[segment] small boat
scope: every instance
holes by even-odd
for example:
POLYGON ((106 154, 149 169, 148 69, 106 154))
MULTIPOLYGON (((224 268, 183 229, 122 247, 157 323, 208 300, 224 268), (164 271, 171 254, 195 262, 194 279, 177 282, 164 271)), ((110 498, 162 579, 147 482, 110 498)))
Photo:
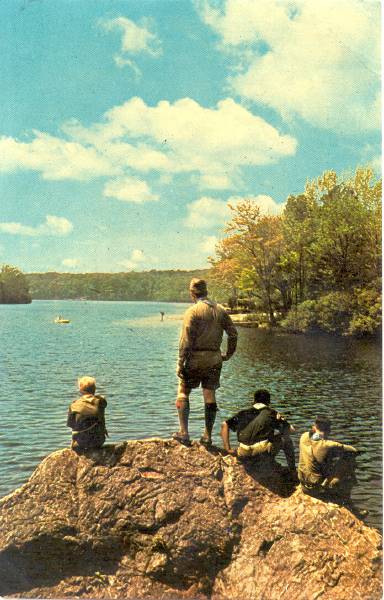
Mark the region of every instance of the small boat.
POLYGON ((63 319, 63 318, 59 316, 60 317, 55 318, 54 322, 60 324, 66 324, 70 323, 70 320, 66 319, 63 319))

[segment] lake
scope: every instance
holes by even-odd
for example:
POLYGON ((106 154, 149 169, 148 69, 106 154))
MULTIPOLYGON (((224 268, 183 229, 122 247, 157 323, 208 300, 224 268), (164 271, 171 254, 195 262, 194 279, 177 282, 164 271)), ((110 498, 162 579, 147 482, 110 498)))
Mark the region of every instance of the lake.
MULTIPOLYGON (((154 436, 166 438, 179 427, 174 405, 177 387, 175 371, 181 317, 187 305, 163 303, 63 301, 35 301, 30 305, 0 305, 1 350, 1 401, 0 406, 1 430, 0 497, 26 481, 41 459, 49 453, 70 443, 70 431, 65 425, 68 406, 77 396, 76 379, 83 375, 96 376, 97 392, 106 396, 108 403, 106 418, 111 442, 154 436), (59 314, 72 321, 67 325, 54 324, 54 318, 59 314), (164 322, 160 321, 160 310, 165 312, 164 322)), ((353 497, 359 508, 369 509, 368 524, 381 528, 382 511, 381 490, 382 458, 381 441, 381 349, 378 342, 325 336, 299 336, 263 330, 239 328, 238 353, 223 367, 222 386, 217 394, 220 411, 215 426, 214 442, 219 444, 220 421, 249 404, 254 390, 261 387, 270 389, 274 406, 286 414, 298 430, 293 439, 297 450, 300 434, 309 428, 316 413, 328 414, 333 420, 333 438, 356 446, 365 452, 358 458, 358 484, 353 497)), ((201 391, 196 389, 191 396, 190 432, 193 438, 200 439, 204 421, 201 391)))

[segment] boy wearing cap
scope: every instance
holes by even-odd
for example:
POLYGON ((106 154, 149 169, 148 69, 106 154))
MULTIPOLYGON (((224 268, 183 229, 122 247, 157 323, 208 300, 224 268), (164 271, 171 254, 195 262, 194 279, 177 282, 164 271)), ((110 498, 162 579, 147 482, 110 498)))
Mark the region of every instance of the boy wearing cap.
POLYGON ((346 499, 349 499, 352 487, 356 483, 355 470, 355 458, 360 452, 352 446, 328 439, 331 429, 331 420, 324 416, 318 416, 309 432, 305 432, 300 439, 300 450, 298 475, 303 491, 308 494, 318 496, 328 495, 346 499))
POLYGON ((189 417, 189 396, 192 389, 202 386, 205 406, 205 428, 204 433, 200 441, 210 446, 213 427, 217 409, 215 392, 220 386, 220 375, 223 361, 228 360, 235 352, 237 341, 237 331, 230 317, 223 307, 209 299, 206 283, 204 279, 192 278, 189 290, 194 304, 185 312, 179 345, 179 357, 176 371, 179 378, 178 394, 176 402, 180 429, 173 437, 184 443, 189 443, 188 421, 189 417), (227 335, 227 352, 223 355, 220 349, 224 331, 227 335))

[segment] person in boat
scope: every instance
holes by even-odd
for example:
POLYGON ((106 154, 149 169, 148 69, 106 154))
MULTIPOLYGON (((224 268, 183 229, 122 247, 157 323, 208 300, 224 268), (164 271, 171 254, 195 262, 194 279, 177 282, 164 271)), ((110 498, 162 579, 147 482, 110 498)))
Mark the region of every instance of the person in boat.
POLYGON ((282 448, 285 455, 290 473, 296 478, 295 458, 294 447, 290 435, 295 429, 282 415, 270 406, 271 398, 269 391, 264 389, 259 389, 254 394, 254 401, 252 406, 237 413, 222 423, 221 432, 224 448, 229 454, 237 454, 240 459, 261 456, 268 456, 274 458, 282 448), (230 431, 236 432, 239 444, 237 452, 230 447, 230 431))
POLYGON ((165 315, 164 311, 160 311, 161 319, 162 322, 164 319, 164 315, 165 315))
POLYGON ((237 340, 237 331, 230 317, 223 307, 208 298, 208 292, 205 280, 197 278, 193 278, 190 283, 189 291, 194 304, 185 312, 179 344, 179 354, 176 371, 179 381, 176 405, 179 421, 179 431, 173 434, 173 438, 186 444, 190 444, 188 428, 190 406, 189 397, 192 389, 202 386, 205 409, 205 429, 200 442, 210 446, 217 408, 215 391, 220 387, 220 377, 223 361, 229 360, 236 350, 237 340), (220 349, 224 331, 227 336, 227 344, 226 353, 222 354, 220 349))
POLYGON ((100 395, 95 395, 96 389, 96 381, 93 377, 85 376, 78 379, 78 384, 81 397, 70 404, 67 419, 67 426, 72 428, 72 449, 99 448, 103 445, 108 434, 105 424, 105 410, 107 403, 104 397, 100 395))
POLYGON ((360 453, 355 447, 328 439, 331 431, 331 420, 325 416, 317 416, 311 430, 303 434, 300 439, 300 445, 298 475, 302 490, 309 495, 320 496, 326 496, 349 500, 352 488, 357 482, 355 474, 356 456, 360 453))

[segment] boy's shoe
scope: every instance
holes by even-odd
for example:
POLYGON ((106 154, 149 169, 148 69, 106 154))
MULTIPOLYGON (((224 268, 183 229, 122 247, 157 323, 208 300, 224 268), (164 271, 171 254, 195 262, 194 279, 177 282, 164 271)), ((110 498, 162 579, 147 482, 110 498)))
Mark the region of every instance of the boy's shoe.
POLYGON ((176 441, 186 446, 191 446, 191 441, 189 435, 185 435, 180 433, 181 432, 174 432, 171 437, 176 441))

